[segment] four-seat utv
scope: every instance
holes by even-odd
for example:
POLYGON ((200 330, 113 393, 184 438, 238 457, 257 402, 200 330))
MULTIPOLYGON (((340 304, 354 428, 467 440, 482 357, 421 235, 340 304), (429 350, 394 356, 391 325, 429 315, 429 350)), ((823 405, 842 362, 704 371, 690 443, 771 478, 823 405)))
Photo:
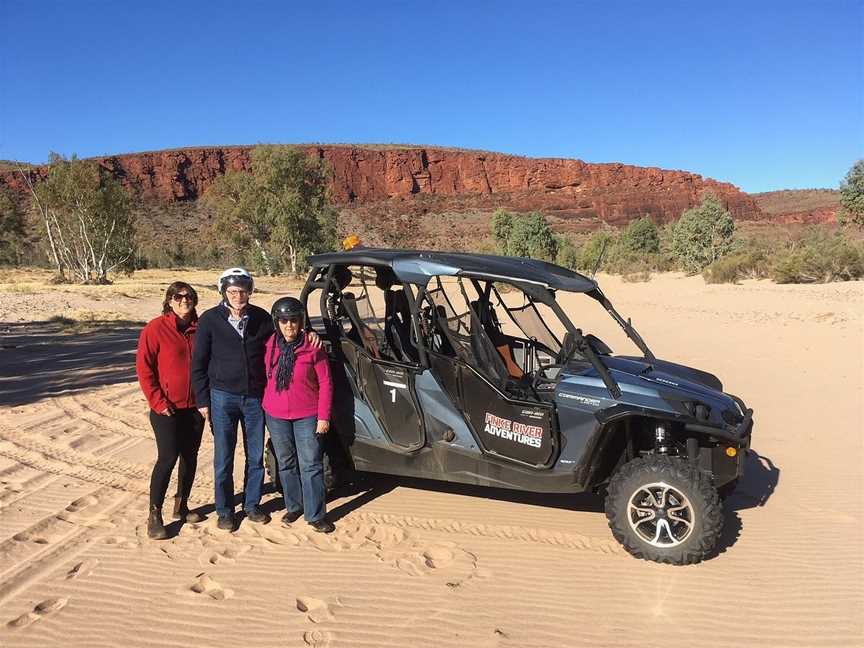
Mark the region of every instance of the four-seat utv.
POLYGON ((347 469, 545 493, 605 492, 605 511, 614 537, 635 557, 675 564, 697 563, 712 552, 724 522, 720 494, 731 491, 742 473, 752 427, 752 413, 738 397, 723 392, 721 381, 709 373, 656 358, 628 320, 619 315, 593 279, 539 260, 473 254, 357 248, 310 257, 312 270, 300 297, 309 310, 316 302, 322 316, 309 320, 329 349, 335 384, 333 433, 326 463, 329 473, 347 469), (564 293, 579 293, 601 304, 642 355, 617 356, 601 339, 576 327, 555 297, 564 293))

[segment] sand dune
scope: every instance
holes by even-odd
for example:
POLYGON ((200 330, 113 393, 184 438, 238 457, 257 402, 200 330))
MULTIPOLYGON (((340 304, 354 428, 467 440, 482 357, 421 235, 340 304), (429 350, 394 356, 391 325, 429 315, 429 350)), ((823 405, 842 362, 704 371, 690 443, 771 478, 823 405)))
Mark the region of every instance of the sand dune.
MULTIPOLYGON (((331 536, 316 535, 304 524, 258 526, 244 521, 233 535, 218 531, 212 511, 212 441, 205 437, 192 501, 209 513, 203 524, 170 525, 171 539, 157 543, 146 538, 147 489, 155 451, 144 400, 123 365, 135 343, 134 329, 100 346, 105 329, 88 329, 66 336, 63 324, 27 323, 84 308, 103 307, 132 320, 146 320, 159 309, 159 291, 169 278, 151 274, 137 294, 121 286, 102 305, 76 293, 0 294, 6 318, 0 352, 0 645, 12 647, 173 646, 514 646, 864 646, 864 283, 790 287, 750 281, 740 286, 705 286, 701 279, 666 274, 639 285, 601 276, 601 284, 621 312, 630 316, 657 356, 714 371, 755 410, 756 424, 746 478, 725 505, 726 527, 716 555, 698 566, 676 568, 634 560, 612 539, 598 498, 532 495, 385 477, 329 503, 338 528, 331 536), (93 357, 104 352, 105 370, 93 357)), ((619 351, 631 351, 603 315, 576 299, 565 302, 574 319, 619 351)), ((283 291, 273 280, 256 299, 266 307, 283 291)), ((282 499, 268 493, 265 506, 276 514, 282 499)), ((216 295, 204 293, 201 305, 212 303, 216 295)))

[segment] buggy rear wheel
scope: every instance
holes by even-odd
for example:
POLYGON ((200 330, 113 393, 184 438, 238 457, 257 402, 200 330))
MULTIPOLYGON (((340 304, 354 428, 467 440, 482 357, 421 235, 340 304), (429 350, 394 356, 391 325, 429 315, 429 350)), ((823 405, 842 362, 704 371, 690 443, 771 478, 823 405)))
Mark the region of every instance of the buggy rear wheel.
POLYGON ((679 565, 698 563, 714 549, 722 528, 723 515, 719 497, 710 477, 684 459, 660 455, 651 455, 636 459, 624 465, 610 480, 605 505, 608 522, 613 534, 626 550, 637 558, 679 565))

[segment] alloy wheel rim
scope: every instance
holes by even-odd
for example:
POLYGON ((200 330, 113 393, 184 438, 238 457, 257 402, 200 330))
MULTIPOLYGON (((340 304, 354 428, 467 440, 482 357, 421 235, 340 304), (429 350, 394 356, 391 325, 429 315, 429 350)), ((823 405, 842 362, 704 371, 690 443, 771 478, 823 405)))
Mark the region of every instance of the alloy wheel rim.
POLYGON ((656 482, 638 487, 628 500, 627 514, 630 527, 642 541, 652 546, 665 549, 675 547, 686 541, 692 532, 695 524, 695 514, 693 506, 682 491, 664 482, 656 482))

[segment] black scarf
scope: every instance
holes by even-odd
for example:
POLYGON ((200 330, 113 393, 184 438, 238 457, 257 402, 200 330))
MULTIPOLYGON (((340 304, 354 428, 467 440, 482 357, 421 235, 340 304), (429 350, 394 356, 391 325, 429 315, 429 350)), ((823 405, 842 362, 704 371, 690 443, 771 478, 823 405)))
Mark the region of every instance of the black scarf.
POLYGON ((274 366, 276 370, 276 392, 284 391, 290 385, 291 377, 293 372, 296 350, 303 341, 303 337, 302 331, 293 342, 288 342, 280 332, 277 332, 276 339, 271 352, 269 364, 268 379, 273 377, 274 366), (278 366, 274 359, 275 351, 277 344, 279 349, 278 366))

